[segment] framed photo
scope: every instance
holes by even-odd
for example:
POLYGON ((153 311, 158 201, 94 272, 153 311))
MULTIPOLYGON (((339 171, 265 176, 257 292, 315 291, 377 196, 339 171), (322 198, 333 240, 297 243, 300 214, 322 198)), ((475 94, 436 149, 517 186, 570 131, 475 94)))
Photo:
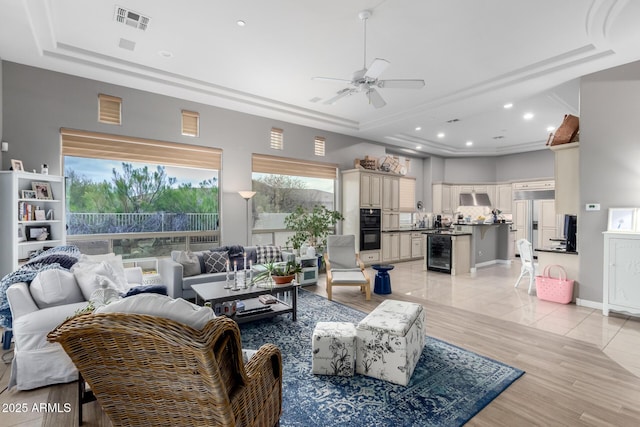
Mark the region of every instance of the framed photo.
POLYGON ((22 224, 19 224, 18 227, 18 242, 22 242, 26 241, 25 232, 22 224))
POLYGON ((24 171, 24 169, 23 164, 21 160, 11 159, 11 166, 14 171, 24 171))
POLYGON ((36 195, 36 199, 44 199, 49 200, 53 199, 51 187, 48 182, 32 182, 32 188, 36 195))
POLYGON ((42 221, 46 220, 46 213, 44 209, 36 209, 34 212, 34 216, 35 220, 42 221))
POLYGON ((22 190, 21 195, 22 198, 25 199, 36 199, 36 192, 32 190, 22 190))
POLYGON ((37 241, 51 240, 51 227, 48 225, 37 225, 31 226, 27 225, 25 228, 26 239, 29 241, 34 241, 39 240, 37 241))
POLYGON ((635 230, 636 220, 636 208, 610 208, 609 211, 607 231, 618 232, 632 232, 635 230))

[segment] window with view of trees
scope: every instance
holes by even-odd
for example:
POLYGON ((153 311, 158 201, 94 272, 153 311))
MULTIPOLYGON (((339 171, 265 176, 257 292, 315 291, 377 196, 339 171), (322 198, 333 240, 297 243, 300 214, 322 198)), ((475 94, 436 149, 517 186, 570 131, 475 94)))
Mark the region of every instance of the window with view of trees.
POLYGON ((169 254, 171 250, 188 247, 209 248, 219 239, 219 170, 214 167, 219 163, 219 150, 213 153, 218 155, 218 159, 199 160, 198 167, 189 167, 190 157, 201 158, 203 154, 211 154, 213 149, 184 145, 121 137, 113 140, 113 144, 105 144, 104 139, 113 136, 63 130, 63 148, 66 183, 67 223, 67 241, 82 246, 107 241, 109 250, 130 258, 152 257, 169 254), (114 154, 107 152, 112 145, 116 146, 114 154), (159 161, 161 157, 167 160, 163 165, 159 161), (75 155, 88 152, 88 156, 75 155), (190 146, 194 153, 189 153, 190 146))
POLYGON ((272 243, 285 246, 287 238, 293 233, 288 232, 285 225, 285 217, 299 206, 311 211, 315 205, 321 205, 331 210, 335 209, 335 186, 337 169, 336 165, 303 161, 263 155, 253 155, 252 189, 256 194, 252 200, 253 212, 252 217, 253 243, 272 243))

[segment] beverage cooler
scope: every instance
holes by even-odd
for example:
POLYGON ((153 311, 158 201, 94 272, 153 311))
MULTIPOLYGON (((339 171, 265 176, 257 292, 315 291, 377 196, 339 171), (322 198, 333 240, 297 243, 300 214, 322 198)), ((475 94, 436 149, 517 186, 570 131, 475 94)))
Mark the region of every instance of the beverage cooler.
POLYGON ((451 274, 452 256, 452 243, 450 235, 434 234, 429 234, 427 237, 427 269, 430 270, 451 274))

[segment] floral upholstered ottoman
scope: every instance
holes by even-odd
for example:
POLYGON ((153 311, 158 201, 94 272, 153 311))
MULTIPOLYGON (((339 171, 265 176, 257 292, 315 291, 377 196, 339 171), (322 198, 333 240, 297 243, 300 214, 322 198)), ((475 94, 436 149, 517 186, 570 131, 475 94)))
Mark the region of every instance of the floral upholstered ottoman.
POLYGON ((384 380, 397 384, 404 385, 408 384, 417 363, 420 357, 426 340, 425 335, 425 328, 426 316, 425 311, 420 304, 391 300, 385 300, 357 325, 356 332, 357 336, 356 367, 357 373, 384 380))
POLYGON ((344 322, 318 322, 314 330, 312 338, 312 373, 323 375, 353 376, 356 346, 356 328, 352 323, 344 322))

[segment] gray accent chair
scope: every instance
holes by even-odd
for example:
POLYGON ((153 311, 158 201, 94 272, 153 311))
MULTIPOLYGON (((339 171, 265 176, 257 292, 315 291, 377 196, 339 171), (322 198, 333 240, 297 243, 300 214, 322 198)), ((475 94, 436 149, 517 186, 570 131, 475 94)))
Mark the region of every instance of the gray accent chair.
POLYGON ((327 242, 327 250, 324 255, 327 274, 326 284, 327 296, 329 300, 332 300, 332 286, 359 286, 362 293, 365 293, 366 300, 370 300, 371 296, 371 292, 370 279, 364 265, 355 249, 355 235, 329 235, 327 242))

